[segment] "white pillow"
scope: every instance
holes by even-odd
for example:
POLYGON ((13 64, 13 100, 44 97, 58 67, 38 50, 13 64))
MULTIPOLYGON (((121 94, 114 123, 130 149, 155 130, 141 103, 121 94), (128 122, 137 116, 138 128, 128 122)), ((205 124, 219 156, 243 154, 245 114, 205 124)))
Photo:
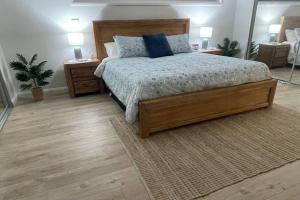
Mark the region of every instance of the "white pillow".
POLYGON ((116 43, 114 42, 110 42, 108 43, 104 43, 104 44, 108 57, 111 58, 119 57, 119 55, 116 43))
POLYGON ((144 37, 139 37, 125 36, 117 35, 113 37, 116 44, 118 50, 118 54, 120 58, 139 57, 148 57, 148 55, 143 38, 144 37))
POLYGON ((191 53, 192 51, 191 47, 189 43, 189 38, 188 34, 181 34, 179 35, 175 35, 167 36, 167 39, 172 51, 174 54, 185 53, 191 53))
POLYGON ((287 29, 285 31, 286 37, 288 42, 292 42, 297 41, 297 39, 296 35, 295 30, 287 29))

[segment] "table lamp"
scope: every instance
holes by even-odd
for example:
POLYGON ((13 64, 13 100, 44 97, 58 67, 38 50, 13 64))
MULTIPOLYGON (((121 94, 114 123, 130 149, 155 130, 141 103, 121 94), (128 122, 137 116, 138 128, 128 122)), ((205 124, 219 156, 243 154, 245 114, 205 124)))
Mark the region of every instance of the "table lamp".
POLYGON ((211 27, 201 27, 200 30, 200 37, 203 38, 202 43, 202 49, 207 49, 208 45, 208 39, 212 37, 213 28, 211 27))
POLYGON ((74 49, 75 59, 78 60, 82 59, 82 56, 81 47, 79 46, 83 45, 83 33, 68 33, 68 37, 69 43, 70 45, 75 46, 74 49))
POLYGON ((275 41, 276 43, 276 37, 279 32, 280 34, 281 26, 280 24, 271 24, 269 27, 270 38, 270 42, 274 43, 275 41))

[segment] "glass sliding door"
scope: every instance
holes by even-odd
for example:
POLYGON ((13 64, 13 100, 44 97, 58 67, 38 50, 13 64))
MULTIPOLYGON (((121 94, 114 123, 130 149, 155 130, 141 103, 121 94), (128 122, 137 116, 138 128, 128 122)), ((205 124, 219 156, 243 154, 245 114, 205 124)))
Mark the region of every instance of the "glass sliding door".
MULTIPOLYGON (((9 96, 2 73, 1 73, 1 69, 0 71, 0 131, 8 117, 9 114, 13 106, 13 105, 10 100, 9 96)), ((0 70, 1 68, 2 70, 4 66, 0 66, 0 70)), ((0 65, 2 64, 4 63, 0 62, 0 65)))

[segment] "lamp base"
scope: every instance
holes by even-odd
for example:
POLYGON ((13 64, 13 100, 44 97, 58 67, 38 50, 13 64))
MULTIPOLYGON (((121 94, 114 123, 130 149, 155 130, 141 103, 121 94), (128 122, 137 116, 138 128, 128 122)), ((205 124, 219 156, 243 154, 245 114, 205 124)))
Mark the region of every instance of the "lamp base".
POLYGON ((202 44, 202 49, 207 49, 208 47, 208 39, 203 39, 202 44))
POLYGON ((272 43, 276 43, 276 34, 271 34, 270 37, 270 42, 272 43))
POLYGON ((82 53, 81 48, 74 48, 74 51, 75 59, 78 60, 82 59, 82 53))

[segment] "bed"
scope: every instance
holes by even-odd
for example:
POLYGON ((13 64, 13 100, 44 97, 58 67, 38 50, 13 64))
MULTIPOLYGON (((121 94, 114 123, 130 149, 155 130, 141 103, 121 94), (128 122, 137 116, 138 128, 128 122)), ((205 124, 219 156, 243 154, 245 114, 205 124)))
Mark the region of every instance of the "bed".
MULTIPOLYGON (((135 116, 138 116, 139 134, 142 138, 146 138, 152 133, 160 131, 206 120, 271 106, 272 105, 277 84, 276 80, 270 78, 268 69, 264 64, 257 62, 204 54, 198 53, 181 54, 174 56, 157 59, 143 58, 114 59, 103 62, 98 69, 98 73, 101 73, 106 84, 111 91, 126 107, 126 119, 130 122, 135 122, 135 116), (239 77, 245 75, 246 82, 234 77, 239 77), (134 95, 127 95, 132 91, 139 91, 134 95), (235 73, 240 74, 240 76, 231 76, 235 73), (219 79, 226 80, 223 84, 219 79)), ((145 34, 163 33, 167 35, 172 35, 189 33, 189 19, 165 19, 163 20, 135 20, 125 21, 121 20, 105 21, 94 21, 93 23, 97 57, 101 60, 107 57, 103 43, 112 42, 115 35, 138 36, 145 34)))
MULTIPOLYGON (((290 44, 291 47, 290 50, 288 58, 288 62, 291 64, 293 64, 296 57, 296 43, 299 42, 295 39, 288 39, 286 35, 286 30, 292 30, 296 28, 300 28, 300 17, 298 16, 282 16, 280 21, 281 27, 280 33, 278 35, 278 42, 281 43, 290 44)), ((300 65, 300 55, 297 55, 297 61, 296 65, 300 65)))

